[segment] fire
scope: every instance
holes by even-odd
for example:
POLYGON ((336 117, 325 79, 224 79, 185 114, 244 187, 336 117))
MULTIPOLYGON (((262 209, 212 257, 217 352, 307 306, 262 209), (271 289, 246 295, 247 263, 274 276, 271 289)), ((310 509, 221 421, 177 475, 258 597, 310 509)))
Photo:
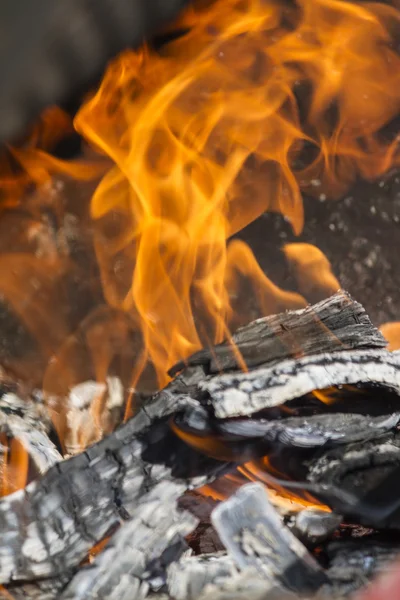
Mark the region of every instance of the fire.
MULTIPOLYGON (((400 104, 400 59, 390 46, 392 26, 398 22, 397 10, 378 4, 353 4, 337 0, 302 0, 290 6, 270 0, 230 0, 186 13, 181 24, 188 32, 156 53, 146 49, 138 53, 126 52, 109 66, 98 92, 82 107, 74 122, 82 136, 116 163, 100 183, 92 199, 91 214, 97 225, 96 249, 107 302, 134 315, 142 332, 144 345, 142 364, 149 359, 156 367, 160 387, 167 382, 166 369, 204 344, 217 342, 228 336, 237 281, 232 287, 232 272, 245 265, 245 276, 256 278, 257 286, 268 294, 267 306, 276 303, 276 291, 263 282, 249 248, 227 240, 266 210, 282 212, 298 234, 304 226, 301 193, 316 177, 321 184, 319 191, 337 196, 361 173, 366 177, 376 177, 397 161, 397 140, 386 144, 379 136, 380 129, 399 113, 400 104), (132 277, 121 284, 112 276, 122 260, 130 266, 132 277), (120 230, 105 233, 116 212, 122 219, 120 230)), ((298 296, 286 298, 290 307, 302 303, 298 296)), ((333 275, 328 286, 336 287, 333 275)))
POLYGON ((332 271, 330 262, 326 256, 316 247, 310 244, 300 243, 293 243, 284 245, 283 251, 289 263, 293 269, 300 292, 310 301, 317 302, 335 293, 341 287, 339 282, 332 271))
POLYGON ((73 124, 67 114, 57 107, 52 107, 43 112, 40 120, 34 127, 23 148, 8 147, 1 158, 0 167, 0 195, 1 209, 14 206, 19 204, 26 191, 34 185, 38 186, 49 181, 53 173, 64 173, 81 180, 89 180, 105 171, 104 165, 96 161, 89 161, 83 162, 79 160, 66 162, 57 158, 49 152, 65 137, 74 132, 73 124))
MULTIPOLYGON (((89 146, 92 158, 65 162, 48 153, 59 138, 73 129, 58 108, 44 115, 44 130, 35 130, 23 149, 10 148, 0 167, 0 191, 4 207, 21 203, 29 185, 40 186, 56 174, 82 180, 103 176, 90 201, 93 241, 105 304, 94 306, 77 327, 59 325, 53 286, 56 275, 71 267, 69 257, 28 255, 18 251, 3 257, 13 277, 0 277, 0 293, 44 349, 48 365, 42 379, 48 396, 65 381, 68 387, 79 382, 80 358, 90 356, 97 381, 104 382, 115 355, 134 340, 134 359, 130 365, 132 397, 143 375, 153 368, 160 388, 168 382, 167 369, 203 346, 219 342, 250 317, 304 306, 314 292, 325 296, 339 287, 327 261, 317 248, 299 244, 287 245, 284 251, 295 272, 301 294, 281 290, 264 274, 250 248, 233 236, 267 210, 283 214, 298 235, 303 227, 302 192, 337 198, 360 176, 373 180, 398 163, 398 139, 388 139, 383 129, 400 113, 400 58, 392 46, 399 23, 399 11, 385 4, 348 2, 343 0, 299 0, 287 4, 273 0, 221 0, 188 9, 178 25, 183 34, 156 51, 149 48, 125 52, 109 65, 98 91, 82 104, 73 126, 89 146), (24 287, 25 274, 34 272, 49 290, 46 305, 38 309, 24 287), (244 284, 250 286, 249 307, 237 302, 244 284)), ((98 437, 102 437, 102 396, 94 401, 93 412, 98 437)), ((56 428, 61 432, 66 423, 60 418, 56 428)), ((128 403, 126 417, 135 409, 128 403)))
POLYGON ((383 335, 389 342, 388 349, 392 351, 400 349, 400 322, 389 322, 381 325, 380 330, 383 335))
POLYGON ((21 442, 15 439, 8 441, 6 434, 0 434, 0 438, 1 450, 3 455, 1 463, 1 479, 0 496, 7 495, 21 488, 25 487, 28 474, 29 461, 29 457, 21 442))

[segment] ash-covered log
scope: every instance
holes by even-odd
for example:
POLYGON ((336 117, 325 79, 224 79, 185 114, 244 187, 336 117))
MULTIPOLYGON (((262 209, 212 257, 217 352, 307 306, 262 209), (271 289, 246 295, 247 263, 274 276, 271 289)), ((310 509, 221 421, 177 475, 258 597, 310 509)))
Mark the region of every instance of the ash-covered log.
MULTIPOLYGON (((217 347, 215 355, 207 351, 195 355, 167 387, 143 405, 137 415, 106 438, 73 458, 59 463, 25 489, 0 501, 0 580, 16 593, 37 587, 63 578, 64 598, 81 597, 82 590, 93 590, 92 598, 112 597, 115 579, 137 583, 137 595, 146 594, 149 586, 163 590, 169 558, 157 563, 161 550, 153 535, 146 534, 140 568, 135 563, 135 540, 146 523, 149 506, 167 490, 172 524, 155 520, 155 531, 164 531, 166 553, 173 545, 175 504, 185 491, 211 482, 251 458, 260 459, 267 454, 277 461, 286 480, 278 483, 297 492, 310 492, 354 522, 360 522, 354 508, 362 502, 362 486, 342 484, 342 472, 329 464, 324 468, 329 452, 338 452, 345 460, 353 447, 381 449, 387 447, 385 439, 395 439, 400 416, 400 355, 384 350, 385 340, 372 325, 362 307, 342 291, 331 298, 306 309, 260 320, 239 331, 234 338, 236 350, 228 342, 217 347), (92 547, 112 535, 108 546, 94 559, 94 565, 80 570, 92 547), (238 349, 249 365, 250 371, 243 373, 236 368, 238 349), (319 397, 326 387, 334 389, 332 402, 322 402, 319 397), (118 565, 115 556, 132 552, 132 558, 118 565), (108 557, 113 556, 113 570, 104 569, 108 557), (339 389, 345 384, 358 384, 356 388, 339 389), (99 587, 89 583, 94 575, 99 587), (222 365, 227 373, 214 372, 222 365)), ((254 564, 239 565, 243 571, 237 575, 237 588, 243 596, 249 581, 257 592, 265 588, 243 574, 252 572, 254 564)), ((293 556, 292 533, 277 526, 290 549, 282 550, 282 556, 293 556)), ((260 460, 259 478, 268 482, 274 481, 267 465, 260 460)), ((276 543, 271 559, 273 564, 280 557, 276 543)), ((371 484, 371 493, 385 483, 381 480, 371 484)), ((287 588, 287 581, 279 575, 280 587, 287 588)), ((397 526, 397 522, 380 520, 380 524, 397 526)), ((364 510, 363 522, 367 524, 369 512, 364 510)), ((226 593, 224 581, 221 597, 226 593)))
POLYGON ((42 405, 33 401, 23 400, 14 393, 9 392, 1 396, 0 401, 0 432, 5 434, 8 438, 18 440, 31 458, 38 473, 43 474, 53 465, 62 460, 62 456, 54 443, 50 438, 52 431, 52 426, 46 411, 42 405))

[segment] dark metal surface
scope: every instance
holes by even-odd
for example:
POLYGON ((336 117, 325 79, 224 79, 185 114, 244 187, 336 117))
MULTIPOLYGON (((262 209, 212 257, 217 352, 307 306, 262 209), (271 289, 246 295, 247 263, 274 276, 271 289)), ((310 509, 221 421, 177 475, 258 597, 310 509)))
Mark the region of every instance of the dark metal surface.
POLYGON ((57 2, 50 0, 17 0, 1 0, 0 8, 0 142, 12 139, 21 134, 31 119, 35 118, 45 106, 65 101, 79 88, 99 77, 109 59, 125 48, 138 45, 147 37, 156 31, 158 27, 174 17, 185 4, 187 0, 61 0, 57 2))

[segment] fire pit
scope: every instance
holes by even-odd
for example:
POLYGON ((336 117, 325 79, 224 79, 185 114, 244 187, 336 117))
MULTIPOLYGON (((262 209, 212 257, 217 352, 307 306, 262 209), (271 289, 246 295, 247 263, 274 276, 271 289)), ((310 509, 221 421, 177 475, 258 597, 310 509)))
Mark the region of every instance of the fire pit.
POLYGON ((326 0, 282 3, 271 0, 221 0, 192 4, 163 39, 137 51, 126 51, 109 64, 98 89, 85 98, 73 120, 57 106, 47 109, 22 144, 5 147, 0 160, 0 192, 4 209, 0 217, 0 421, 1 425, 0 580, 3 598, 118 599, 336 598, 349 596, 390 566, 400 551, 400 502, 397 487, 400 464, 400 379, 399 272, 394 244, 400 218, 397 119, 400 110, 398 36, 399 12, 389 5, 326 0))

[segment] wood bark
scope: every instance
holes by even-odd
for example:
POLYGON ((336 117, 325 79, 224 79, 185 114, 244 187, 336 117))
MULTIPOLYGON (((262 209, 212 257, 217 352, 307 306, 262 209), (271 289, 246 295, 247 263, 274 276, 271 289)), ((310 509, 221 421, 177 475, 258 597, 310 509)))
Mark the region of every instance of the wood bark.
POLYGON ((241 370, 244 361, 249 369, 268 363, 278 362, 287 358, 339 350, 350 350, 356 348, 384 348, 388 344, 381 333, 372 324, 363 306, 354 300, 345 291, 341 290, 329 298, 306 308, 261 318, 239 329, 230 340, 222 343, 211 349, 204 349, 191 356, 186 363, 179 363, 169 372, 173 375, 188 365, 202 365, 206 373, 213 374, 224 372, 241 370), (237 361, 240 354, 241 360, 237 361))

